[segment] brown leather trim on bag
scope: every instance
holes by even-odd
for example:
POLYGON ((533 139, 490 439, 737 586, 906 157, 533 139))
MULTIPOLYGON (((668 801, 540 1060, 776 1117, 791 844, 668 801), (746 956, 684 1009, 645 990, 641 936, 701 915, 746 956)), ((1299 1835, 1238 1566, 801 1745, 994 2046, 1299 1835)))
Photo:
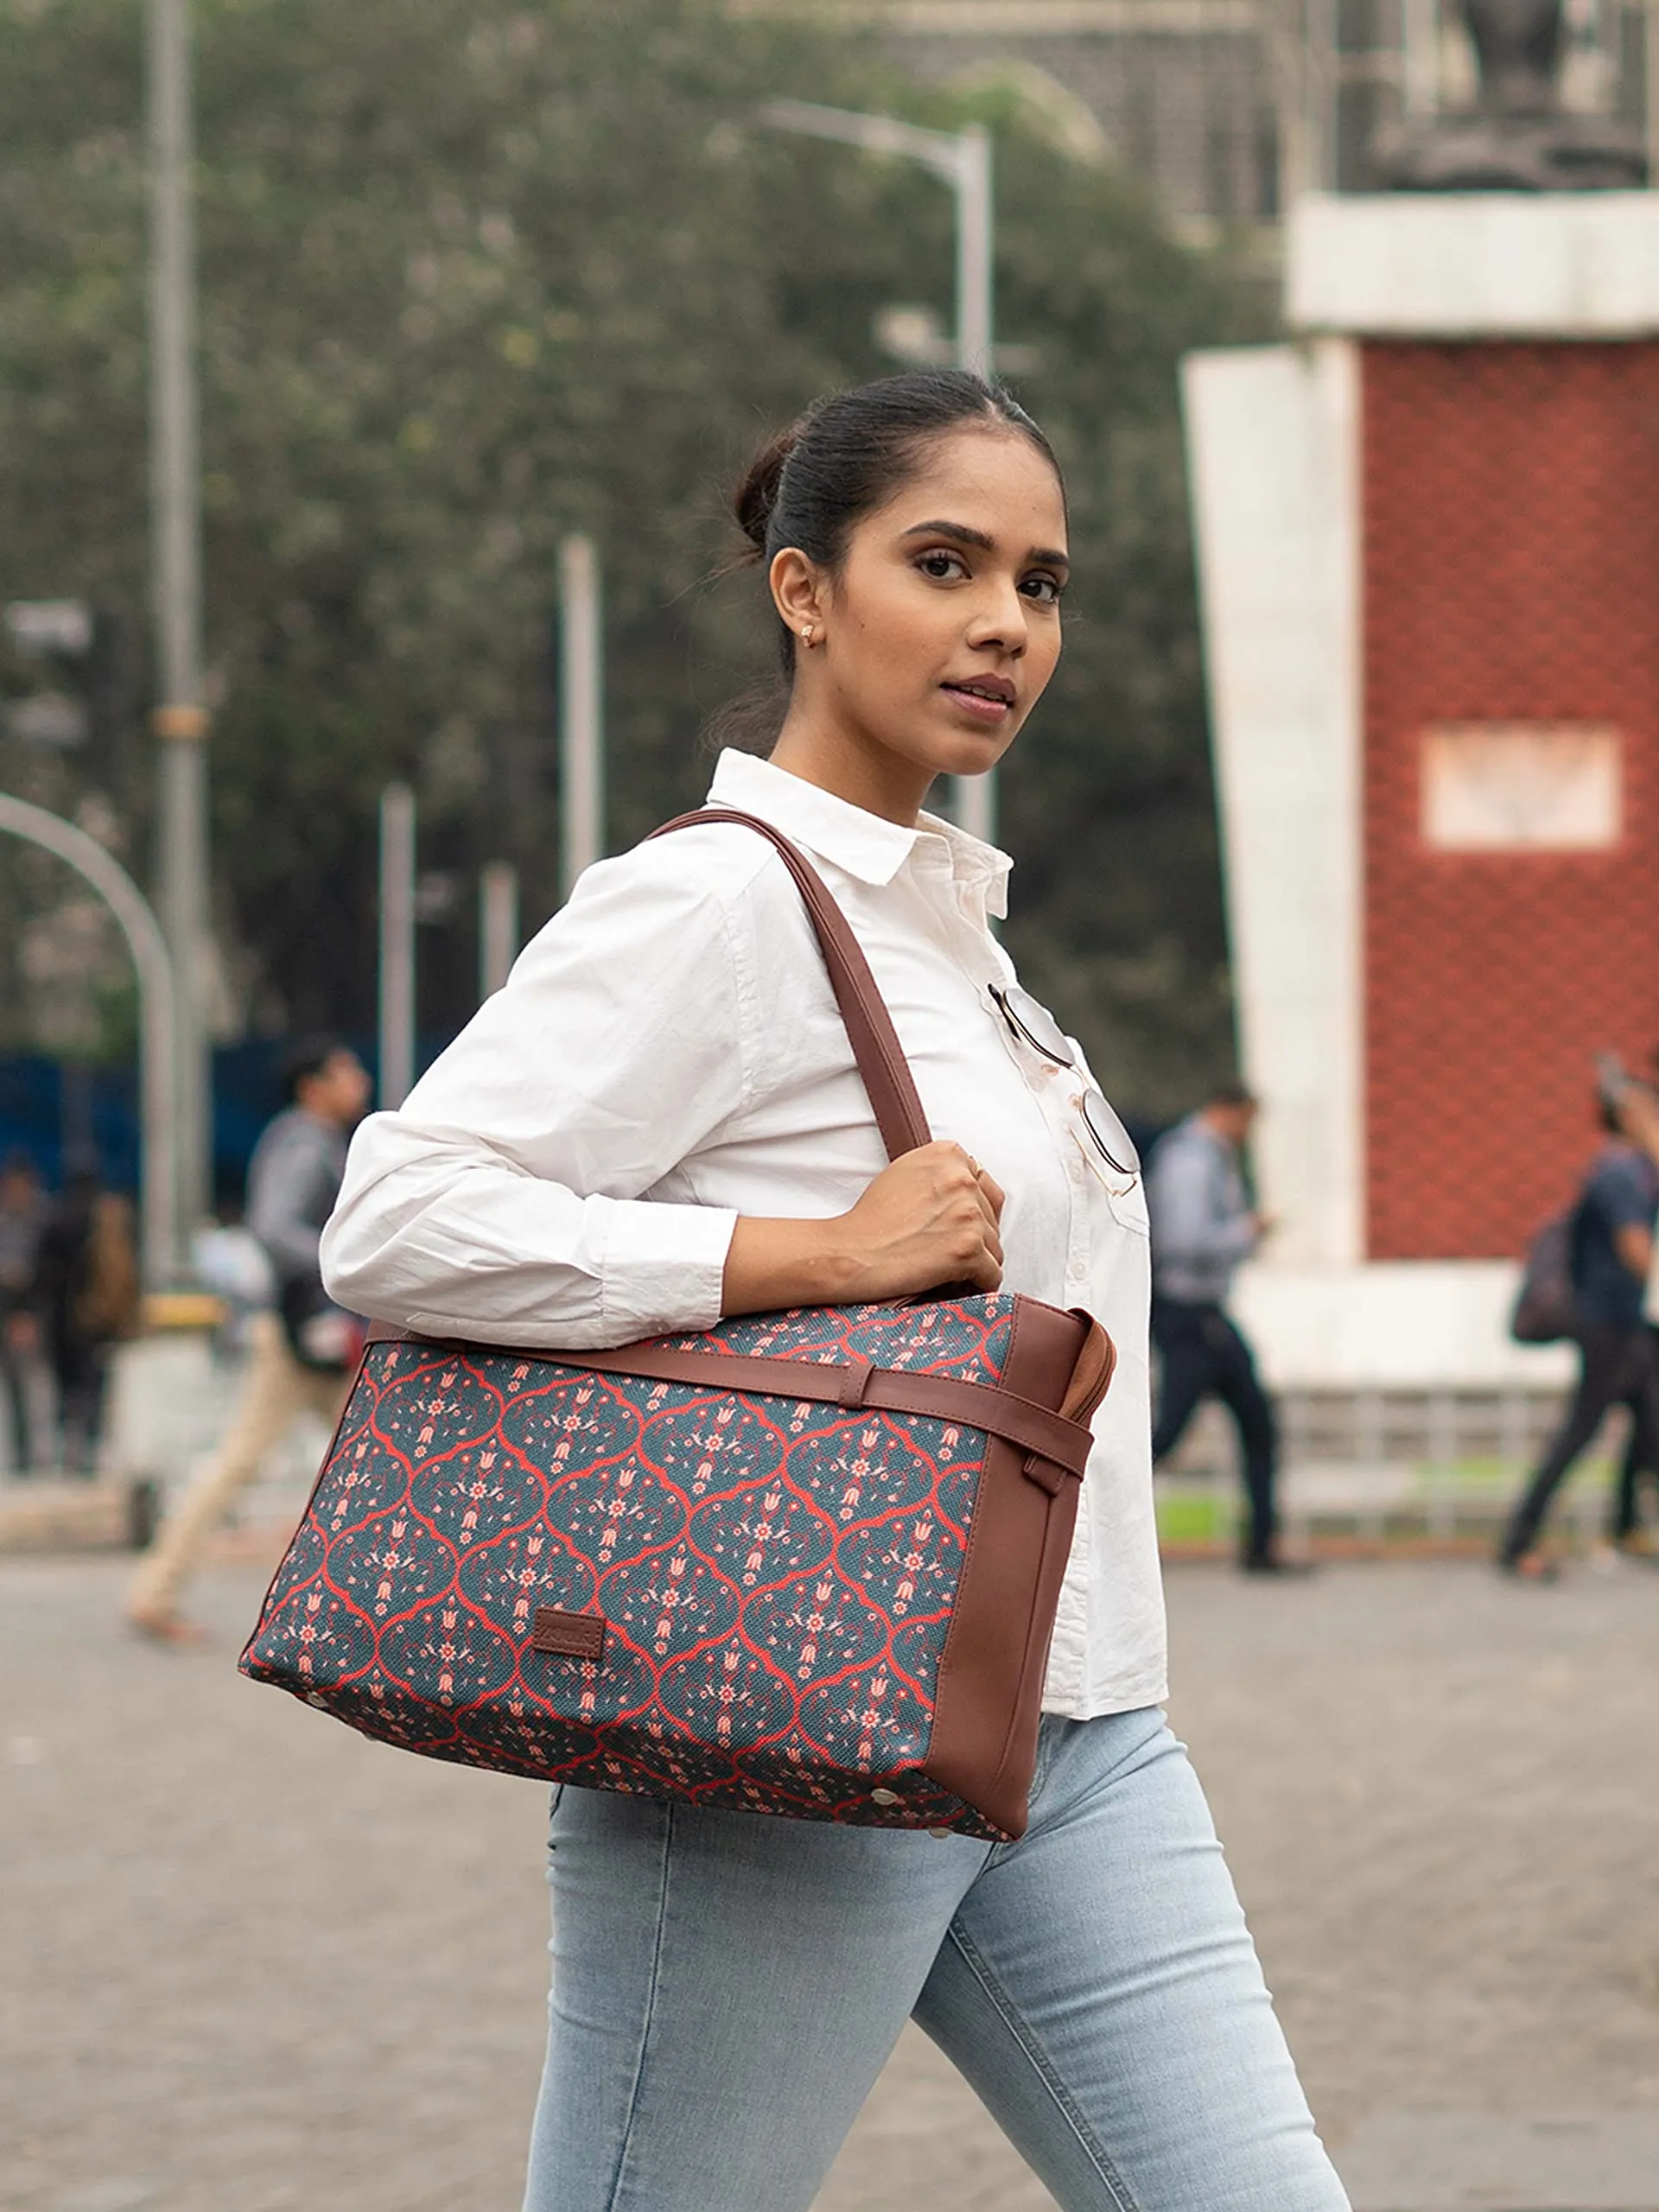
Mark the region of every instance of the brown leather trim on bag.
MULTIPOLYGON (((1098 1382, 1073 1395, 1083 1409, 1081 1419, 1057 1412, 1007 1387, 890 1369, 861 1361, 832 1363, 680 1350, 653 1339, 608 1350, 524 1348, 425 1337, 390 1325, 371 1324, 367 1343, 402 1342, 476 1356, 480 1353, 719 1390, 910 1414, 979 1429, 1023 1448, 1031 1479, 1052 1491, 1065 1476, 1082 1479, 1092 1440, 1086 1421, 1110 1376, 1114 1356, 1109 1338, 1090 1319, 1020 1298, 1017 1311, 1035 1310, 1086 1331, 1098 1382)), ((1053 1385, 1058 1397, 1069 1386, 1065 1376, 1053 1385)))
POLYGON ((1071 1309, 1074 1317, 1086 1324, 1088 1333, 1084 1345, 1073 1369, 1071 1382, 1060 1408, 1062 1418, 1087 1425, 1105 1395, 1116 1369, 1116 1348, 1103 1327, 1082 1308, 1071 1309))
MULTIPOLYGON (((936 1692, 935 1716, 925 1770, 931 1778, 973 1805, 1011 1838, 1023 1834, 1027 1825, 1049 1642, 1076 1517, 1079 1487, 1067 1481, 1052 1494, 1027 1478, 1020 1453, 999 1440, 988 1452, 936 1692)), ((1022 1396, 1063 1401, 1086 1420, 1104 1391, 1114 1363, 1110 1341, 1089 1316, 1020 1299, 1004 1378, 1022 1396)))
POLYGON ((764 819, 733 808, 709 807, 681 816, 652 834, 654 838, 689 827, 726 822, 747 827, 772 843, 799 889, 817 939, 854 1054, 890 1160, 931 1142, 931 1133, 906 1058, 862 949, 832 894, 811 865, 787 837, 764 819))
MULTIPOLYGON (((683 1351, 652 1341, 612 1350, 529 1355, 595 1370, 729 1391, 846 1405, 850 1369, 861 1389, 854 1404, 956 1422, 997 1435, 1081 1480, 1091 1442, 1089 1428, 1007 1387, 860 1364, 683 1351)), ((1079 1325, 1069 1314, 1042 1307, 1071 1327, 1074 1338, 1079 1325)), ((1070 1368, 1053 1392, 1064 1395, 1070 1368)), ((1017 1313, 1038 1303, 1020 1300, 1017 1313)))

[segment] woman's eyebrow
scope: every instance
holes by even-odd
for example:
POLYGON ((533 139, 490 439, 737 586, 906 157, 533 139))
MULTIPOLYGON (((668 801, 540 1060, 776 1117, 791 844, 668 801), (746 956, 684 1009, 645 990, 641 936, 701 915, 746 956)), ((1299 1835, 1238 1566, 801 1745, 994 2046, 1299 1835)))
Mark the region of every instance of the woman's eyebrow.
POLYGON ((995 541, 991 535, 971 526, 943 519, 921 522, 903 532, 905 539, 922 536, 944 537, 968 546, 988 552, 995 550, 995 541))
MULTIPOLYGON (((901 534, 905 540, 920 536, 942 537, 988 553, 995 550, 995 540, 991 535, 971 526, 940 518, 914 524, 901 534)), ((1068 554, 1056 549, 1033 548, 1027 556, 1030 563, 1070 570, 1068 554)))

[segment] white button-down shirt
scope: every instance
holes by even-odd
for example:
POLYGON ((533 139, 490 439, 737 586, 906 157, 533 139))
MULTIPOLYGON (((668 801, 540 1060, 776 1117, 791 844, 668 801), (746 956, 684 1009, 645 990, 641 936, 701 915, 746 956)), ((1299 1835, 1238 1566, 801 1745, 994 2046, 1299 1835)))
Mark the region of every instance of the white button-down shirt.
MULTIPOLYGON (((327 1290, 347 1308, 422 1331, 531 1348, 576 1349, 710 1326, 720 1318, 723 1267, 736 1217, 826 1217, 849 1210, 887 1160, 799 893, 769 843, 735 824, 681 830, 592 868, 492 998, 395 1111, 373 1115, 358 1130, 321 1253, 327 1290)), ((1102 1162, 1077 1112, 1087 1069, 1059 1070, 1011 1036, 988 993, 1014 973, 987 920, 1005 912, 1007 858, 931 816, 912 830, 871 815, 766 762, 731 752, 720 760, 709 800, 764 816, 810 854, 848 916, 891 1013, 934 1136, 958 1141, 1005 1188, 1003 1287, 1094 1313, 1116 1343, 1119 1366, 1100 1411, 1051 1652, 1044 1707, 1077 1719, 1153 1705, 1165 1696, 1165 1631, 1152 1503, 1147 1357, 1148 1242, 1144 1193, 1102 1162)))

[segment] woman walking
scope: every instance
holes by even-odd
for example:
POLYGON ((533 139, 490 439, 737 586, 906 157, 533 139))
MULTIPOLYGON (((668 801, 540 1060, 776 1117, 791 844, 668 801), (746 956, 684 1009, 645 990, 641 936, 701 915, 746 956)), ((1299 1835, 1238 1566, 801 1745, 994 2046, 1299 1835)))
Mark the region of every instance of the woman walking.
POLYGON ((1196 1780, 1161 1714, 1166 1663, 1148 1457, 1147 1211, 1134 1153, 1075 1046, 1020 988, 988 924, 1004 911, 1005 859, 920 810, 935 777, 987 772, 1012 744, 1057 664, 1067 559, 1065 494, 1042 433, 1007 397, 963 374, 903 376, 827 399, 759 455, 735 507, 770 585, 791 690, 768 760, 724 753, 710 801, 765 817, 807 852, 850 920, 893 1016, 937 1140, 889 1165, 799 895, 772 847, 740 824, 700 824, 597 866, 402 1109, 360 1128, 322 1253, 329 1292, 347 1306, 429 1332, 524 1347, 594 1348, 790 1306, 901 1299, 963 1281, 1090 1309, 1117 1342, 1119 1371, 1100 1413, 1051 1653, 1029 1829, 1019 1843, 802 1822, 567 1788, 552 1813, 553 1972, 549 2054, 532 2144, 525 2212, 804 2212, 908 2016, 958 2064, 1066 2212, 1342 2212, 1347 2201, 1314 2133, 1196 1780))

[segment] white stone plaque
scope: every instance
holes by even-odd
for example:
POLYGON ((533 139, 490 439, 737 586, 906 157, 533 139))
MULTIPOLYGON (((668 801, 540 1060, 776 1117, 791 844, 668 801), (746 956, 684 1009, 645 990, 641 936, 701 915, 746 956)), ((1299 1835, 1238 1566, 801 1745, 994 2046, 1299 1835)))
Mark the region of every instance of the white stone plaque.
POLYGON ((1439 850, 1478 852, 1590 851, 1617 845, 1623 829, 1622 748, 1618 732, 1600 725, 1516 722, 1440 726, 1424 732, 1421 757, 1421 828, 1426 844, 1439 850))

